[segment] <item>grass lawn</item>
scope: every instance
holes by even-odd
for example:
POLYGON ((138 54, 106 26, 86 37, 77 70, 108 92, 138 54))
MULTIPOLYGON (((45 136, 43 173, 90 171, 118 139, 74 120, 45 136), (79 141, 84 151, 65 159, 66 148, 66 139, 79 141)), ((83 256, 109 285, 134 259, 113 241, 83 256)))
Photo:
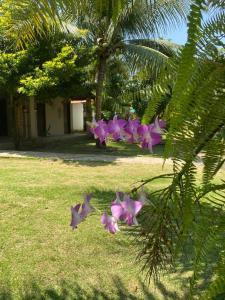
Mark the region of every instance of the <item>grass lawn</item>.
MULTIPOLYGON (((81 201, 83 193, 94 192, 93 203, 97 209, 102 211, 108 208, 116 190, 130 191, 132 182, 158 174, 162 173, 161 166, 155 165, 125 165, 98 163, 64 163, 59 161, 55 162, 47 160, 29 159, 0 159, 0 299, 10 300, 19 299, 139 299, 184 299, 187 271, 163 277, 162 284, 147 286, 140 271, 140 265, 135 263, 135 257, 138 245, 133 245, 132 235, 122 228, 119 234, 111 235, 104 231, 100 222, 100 213, 96 211, 73 232, 70 228, 70 206, 81 201)), ((152 186, 155 188, 163 183, 159 181, 152 186)))
POLYGON ((57 152, 79 154, 99 154, 119 156, 134 156, 138 155, 157 156, 161 156, 163 152, 163 145, 158 145, 153 148, 154 153, 152 155, 148 150, 140 148, 139 144, 129 144, 126 142, 121 142, 123 141, 118 142, 108 141, 106 149, 98 149, 95 144, 95 140, 86 134, 85 134, 81 136, 76 136, 65 139, 60 139, 48 142, 38 147, 31 149, 33 150, 49 152, 57 152))

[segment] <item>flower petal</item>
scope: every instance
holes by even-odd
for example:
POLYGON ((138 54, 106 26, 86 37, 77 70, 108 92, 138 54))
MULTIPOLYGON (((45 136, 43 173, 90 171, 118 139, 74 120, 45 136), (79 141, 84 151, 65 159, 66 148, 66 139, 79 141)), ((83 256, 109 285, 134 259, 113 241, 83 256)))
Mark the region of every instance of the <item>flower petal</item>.
POLYGON ((93 194, 89 194, 85 195, 83 204, 82 205, 82 209, 80 215, 80 216, 82 220, 86 218, 89 213, 93 210, 92 205, 91 207, 90 202, 92 195, 93 194))
POLYGON ((121 219, 124 213, 124 209, 121 204, 122 203, 119 203, 113 202, 111 206, 111 208, 112 216, 117 220, 121 219))
POLYGON ((81 221, 81 219, 79 213, 78 214, 81 204, 77 204, 77 205, 73 207, 72 205, 71 210, 71 221, 70 225, 73 229, 77 228, 77 226, 81 221))
POLYGON ((103 213, 101 217, 101 222, 102 224, 106 224, 107 222, 107 218, 108 220, 107 216, 108 217, 106 213, 103 213))
POLYGON ((114 234, 119 230, 118 225, 114 217, 109 216, 105 213, 104 213, 101 218, 101 222, 104 226, 106 230, 107 230, 111 233, 114 234))
POLYGON ((143 207, 143 203, 140 201, 133 201, 133 204, 132 202, 133 208, 134 216, 136 216, 142 208, 143 207))

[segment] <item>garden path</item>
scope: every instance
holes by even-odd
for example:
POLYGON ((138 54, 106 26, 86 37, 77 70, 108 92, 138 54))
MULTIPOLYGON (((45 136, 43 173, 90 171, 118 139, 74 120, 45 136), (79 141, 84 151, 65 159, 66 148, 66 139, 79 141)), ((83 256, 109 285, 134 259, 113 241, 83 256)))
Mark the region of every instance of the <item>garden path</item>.
MULTIPOLYGON (((163 158, 157 157, 148 157, 139 155, 137 156, 128 157, 118 156, 99 154, 79 154, 57 153, 51 153, 31 151, 26 151, 0 150, 0 157, 3 158, 40 158, 54 160, 60 160, 77 162, 81 161, 98 162, 117 163, 136 164, 150 164, 148 165, 157 164, 162 165, 164 161, 163 158)), ((172 159, 166 160, 166 164, 172 164, 172 159)), ((200 157, 197 161, 198 166, 201 162, 200 157)))
MULTIPOLYGON (((163 164, 163 158, 155 157, 136 156, 128 157, 108 155, 98 154, 79 154, 57 153, 51 153, 31 151, 0 150, 0 157, 3 158, 41 158, 45 159, 58 160, 79 161, 103 162, 114 163, 126 163, 131 164, 129 163, 144 164, 163 164)), ((170 159, 166 163, 173 163, 170 159)))

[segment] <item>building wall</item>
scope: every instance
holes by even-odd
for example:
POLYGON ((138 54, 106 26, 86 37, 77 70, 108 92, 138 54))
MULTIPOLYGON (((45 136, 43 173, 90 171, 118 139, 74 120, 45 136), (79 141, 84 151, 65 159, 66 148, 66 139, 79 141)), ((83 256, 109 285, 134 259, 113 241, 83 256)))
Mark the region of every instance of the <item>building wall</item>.
POLYGON ((83 103, 71 103, 71 131, 83 131, 84 129, 84 114, 83 103))
POLYGON ((52 101, 52 104, 46 104, 46 125, 47 135, 63 135, 64 133, 64 111, 63 102, 62 98, 60 98, 58 97, 52 101))
MULTIPOLYGON (((70 104, 70 117, 65 113, 64 108, 64 103, 62 98, 58 97, 51 102, 53 103, 45 104, 45 109, 43 113, 45 117, 45 125, 47 136, 51 136, 64 135, 65 131, 66 118, 68 118, 68 122, 70 122, 68 132, 78 131, 84 131, 84 110, 83 103, 79 102, 74 102, 70 104)), ((34 98, 32 96, 27 103, 25 107, 21 107, 19 115, 17 116, 21 118, 21 130, 23 138, 34 138, 38 137, 38 123, 37 119, 38 115, 37 110, 37 104, 34 98)))
MULTIPOLYGON (((35 99, 30 96, 29 101, 22 103, 18 104, 16 108, 16 119, 15 121, 17 125, 20 137, 25 139, 38 137, 37 106, 35 99)), ((52 101, 52 104, 45 104, 45 111, 46 127, 47 135, 63 135, 65 131, 65 122, 64 117, 66 117, 64 113, 64 108, 63 99, 58 97, 52 101)), ((3 99, 0 99, 2 101, 4 100, 4 113, 2 104, 0 101, 0 106, 1 110, 0 113, 4 114, 5 119, 4 120, 5 123, 1 126, 0 135, 9 136, 13 136, 13 122, 12 118, 13 116, 12 107, 9 102, 3 99), (8 130, 3 128, 4 126, 9 128, 8 130)), ((3 117, 1 117, 1 121, 3 122, 3 117)))
POLYGON ((30 121, 30 137, 32 138, 36 138, 38 136, 37 127, 37 113, 35 101, 33 97, 31 97, 29 102, 30 121))

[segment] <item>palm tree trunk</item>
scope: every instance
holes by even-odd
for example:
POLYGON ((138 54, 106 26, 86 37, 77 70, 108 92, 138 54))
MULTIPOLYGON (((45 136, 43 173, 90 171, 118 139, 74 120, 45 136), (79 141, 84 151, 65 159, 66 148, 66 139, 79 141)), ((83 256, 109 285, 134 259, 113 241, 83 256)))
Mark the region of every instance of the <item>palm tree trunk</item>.
MULTIPOLYGON (((102 106, 103 88, 105 76, 106 68, 106 59, 104 56, 100 56, 99 59, 99 63, 97 73, 96 93, 95 108, 96 106, 96 119, 97 121, 101 120, 102 111, 101 110, 102 106)), ((106 143, 104 142, 101 144, 99 140, 96 141, 96 146, 97 148, 101 148, 106 147, 106 143)))
POLYGON ((105 77, 106 67, 106 59, 104 56, 100 56, 99 59, 99 63, 97 73, 96 93, 96 99, 95 103, 96 107, 96 119, 98 122, 101 118, 102 99, 103 93, 103 86, 105 77))

